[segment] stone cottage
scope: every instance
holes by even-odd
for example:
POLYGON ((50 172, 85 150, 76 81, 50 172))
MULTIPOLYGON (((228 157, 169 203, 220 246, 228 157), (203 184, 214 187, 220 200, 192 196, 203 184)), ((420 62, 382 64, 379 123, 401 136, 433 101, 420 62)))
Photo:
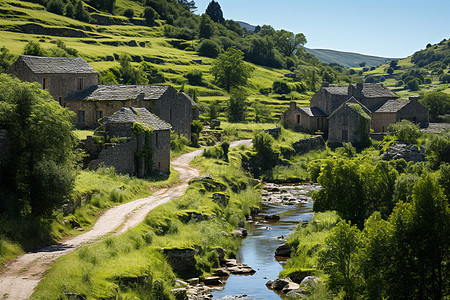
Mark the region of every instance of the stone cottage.
POLYGON ((163 173, 170 173, 170 134, 171 126, 144 108, 124 107, 119 110, 110 116, 102 119, 102 125, 96 129, 96 132, 104 131, 107 137, 122 138, 122 142, 114 144, 105 148, 99 153, 98 158, 91 161, 88 165, 90 168, 95 169, 102 165, 115 167, 117 172, 142 177, 146 177, 152 170, 157 170, 163 173), (135 128, 147 128, 152 133, 146 135, 145 132, 141 132, 135 128), (134 128, 133 126, 138 123, 134 128))
POLYGON ((98 73, 85 61, 81 58, 42 57, 21 55, 12 65, 8 72, 22 80, 41 83, 43 89, 48 90, 55 100, 76 113, 74 123, 79 127, 86 127, 95 128, 101 118, 109 116, 122 107, 143 107, 170 124, 174 131, 187 137, 191 138, 191 122, 198 117, 198 106, 186 93, 179 93, 174 87, 167 85, 98 85, 98 73))
POLYGON ((369 115, 371 111, 368 109, 353 97, 351 98, 338 107, 328 118, 329 129, 328 130, 328 141, 329 145, 338 144, 342 142, 350 142, 355 145, 365 145, 369 142, 370 123, 371 119, 369 115))
POLYGON ((325 132, 325 136, 332 130, 336 130, 341 131, 341 138, 343 129, 333 129, 330 123, 330 116, 347 101, 353 97, 359 104, 370 112, 366 113, 371 117, 371 128, 376 132, 384 132, 390 124, 394 123, 402 119, 406 119, 417 123, 424 127, 428 126, 429 115, 427 109, 416 100, 400 100, 398 96, 381 84, 373 83, 358 83, 347 86, 349 87, 333 85, 324 82, 320 90, 311 98, 310 107, 297 107, 295 102, 291 102, 290 107, 281 117, 282 124, 287 128, 309 132, 313 133, 319 130, 325 132))
POLYGON ((41 57, 25 55, 20 55, 18 59, 12 64, 9 70, 10 74, 24 81, 37 82, 52 95, 54 99, 62 105, 66 96, 70 93, 83 90, 89 87, 98 85, 98 72, 93 69, 83 58, 51 57, 41 57))
POLYGON ((412 96, 407 100, 387 100, 381 107, 371 113, 372 120, 371 127, 376 132, 386 132, 389 125, 402 120, 407 120, 419 124, 423 128, 429 126, 429 113, 427 108, 418 102, 418 97, 412 96))

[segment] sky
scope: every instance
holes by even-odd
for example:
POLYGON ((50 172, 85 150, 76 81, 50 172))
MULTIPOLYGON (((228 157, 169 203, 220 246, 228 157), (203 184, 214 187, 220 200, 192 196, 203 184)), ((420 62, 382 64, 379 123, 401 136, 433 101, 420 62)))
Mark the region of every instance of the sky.
MULTIPOLYGON (((421 49, 425 48, 428 43, 434 44, 450 37, 450 0, 304 0, 216 0, 221 6, 225 19, 232 19, 236 21, 243 21, 252 25, 272 25, 276 30, 283 29, 296 33, 303 33, 307 39, 306 47, 316 49, 330 49, 391 58, 401 58, 406 57, 421 49)), ((194 0, 198 9, 196 13, 203 14, 211 0, 194 0)))

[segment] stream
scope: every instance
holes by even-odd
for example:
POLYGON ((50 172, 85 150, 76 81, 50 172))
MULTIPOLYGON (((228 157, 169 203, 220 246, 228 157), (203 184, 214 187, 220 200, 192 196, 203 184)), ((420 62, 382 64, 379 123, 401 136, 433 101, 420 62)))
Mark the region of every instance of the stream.
POLYGON ((246 264, 251 267, 257 272, 252 275, 230 275, 226 281, 224 287, 212 292, 213 298, 222 300, 241 299, 281 299, 282 295, 277 294, 276 292, 266 287, 266 282, 278 278, 279 272, 283 270, 282 264, 287 258, 275 257, 274 255, 276 248, 283 243, 287 237, 297 226, 303 222, 307 222, 313 217, 312 206, 312 202, 309 196, 312 191, 317 190, 320 186, 307 184, 289 185, 284 185, 266 184, 266 193, 263 193, 263 204, 261 213, 249 221, 247 221, 246 227, 248 231, 248 236, 244 239, 236 254, 236 258, 238 263, 246 264), (264 217, 274 215, 280 215, 280 220, 274 219, 264 217))

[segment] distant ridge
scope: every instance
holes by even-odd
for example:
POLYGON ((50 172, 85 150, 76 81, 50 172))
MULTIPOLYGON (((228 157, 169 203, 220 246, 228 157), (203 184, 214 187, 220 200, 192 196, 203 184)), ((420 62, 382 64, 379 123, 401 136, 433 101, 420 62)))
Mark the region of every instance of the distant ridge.
POLYGON ((257 26, 252 25, 242 21, 237 21, 238 24, 243 28, 244 28, 249 31, 254 32, 254 31, 256 27, 257 26))
POLYGON ((327 63, 336 63, 349 68, 359 67, 359 63, 365 62, 368 67, 380 65, 397 58, 390 58, 374 56, 360 54, 356 53, 340 51, 327 49, 311 49, 304 47, 305 51, 316 56, 320 61, 327 63))

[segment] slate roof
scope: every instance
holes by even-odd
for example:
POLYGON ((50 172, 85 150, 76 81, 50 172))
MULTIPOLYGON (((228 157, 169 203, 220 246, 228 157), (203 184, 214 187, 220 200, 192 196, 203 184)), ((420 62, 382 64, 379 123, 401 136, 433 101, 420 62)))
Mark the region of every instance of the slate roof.
POLYGON ((20 55, 19 59, 20 59, 36 74, 97 74, 98 72, 93 69, 85 60, 79 57, 43 57, 24 55, 20 55))
MULTIPOLYGON (((362 83, 362 95, 367 98, 376 98, 387 97, 395 99, 399 98, 399 96, 398 96, 389 89, 385 87, 381 84, 375 83, 362 83)), ((356 89, 358 89, 358 83, 357 85, 353 84, 352 86, 356 89)))
MULTIPOLYGON (((343 108, 349 105, 350 104, 355 103, 353 104, 358 104, 367 115, 371 115, 371 111, 357 100, 352 96, 352 97, 337 108, 328 118, 330 118, 336 114, 343 108)), ((356 113, 360 114, 360 112, 356 110, 353 111, 358 112, 356 113)))
POLYGON ((329 86, 327 87, 323 87, 324 90, 331 94, 336 95, 347 95, 348 93, 348 87, 342 86, 329 86))
POLYGON ((192 106, 194 107, 198 107, 198 104, 187 94, 183 92, 181 93, 190 101, 192 106))
POLYGON ((147 124, 154 130, 170 130, 172 127, 168 124, 155 115, 151 113, 145 108, 130 108, 122 107, 119 111, 108 117, 103 118, 102 123, 105 124, 109 124, 113 123, 118 124, 128 123, 132 124, 136 122, 141 123, 147 124))
POLYGON ((327 115, 318 108, 316 107, 297 107, 301 110, 305 112, 308 116, 313 117, 326 117, 327 115))
POLYGON ((387 113, 392 112, 390 113, 396 112, 400 110, 404 107, 410 103, 410 101, 406 100, 388 100, 388 101, 384 103, 381 107, 376 110, 375 112, 383 113, 387 113))
POLYGON ((64 100, 96 100, 103 101, 105 100, 122 101, 130 99, 151 100, 157 100, 171 87, 168 85, 97 85, 99 86, 94 86, 85 90, 75 92, 68 95, 64 100))

